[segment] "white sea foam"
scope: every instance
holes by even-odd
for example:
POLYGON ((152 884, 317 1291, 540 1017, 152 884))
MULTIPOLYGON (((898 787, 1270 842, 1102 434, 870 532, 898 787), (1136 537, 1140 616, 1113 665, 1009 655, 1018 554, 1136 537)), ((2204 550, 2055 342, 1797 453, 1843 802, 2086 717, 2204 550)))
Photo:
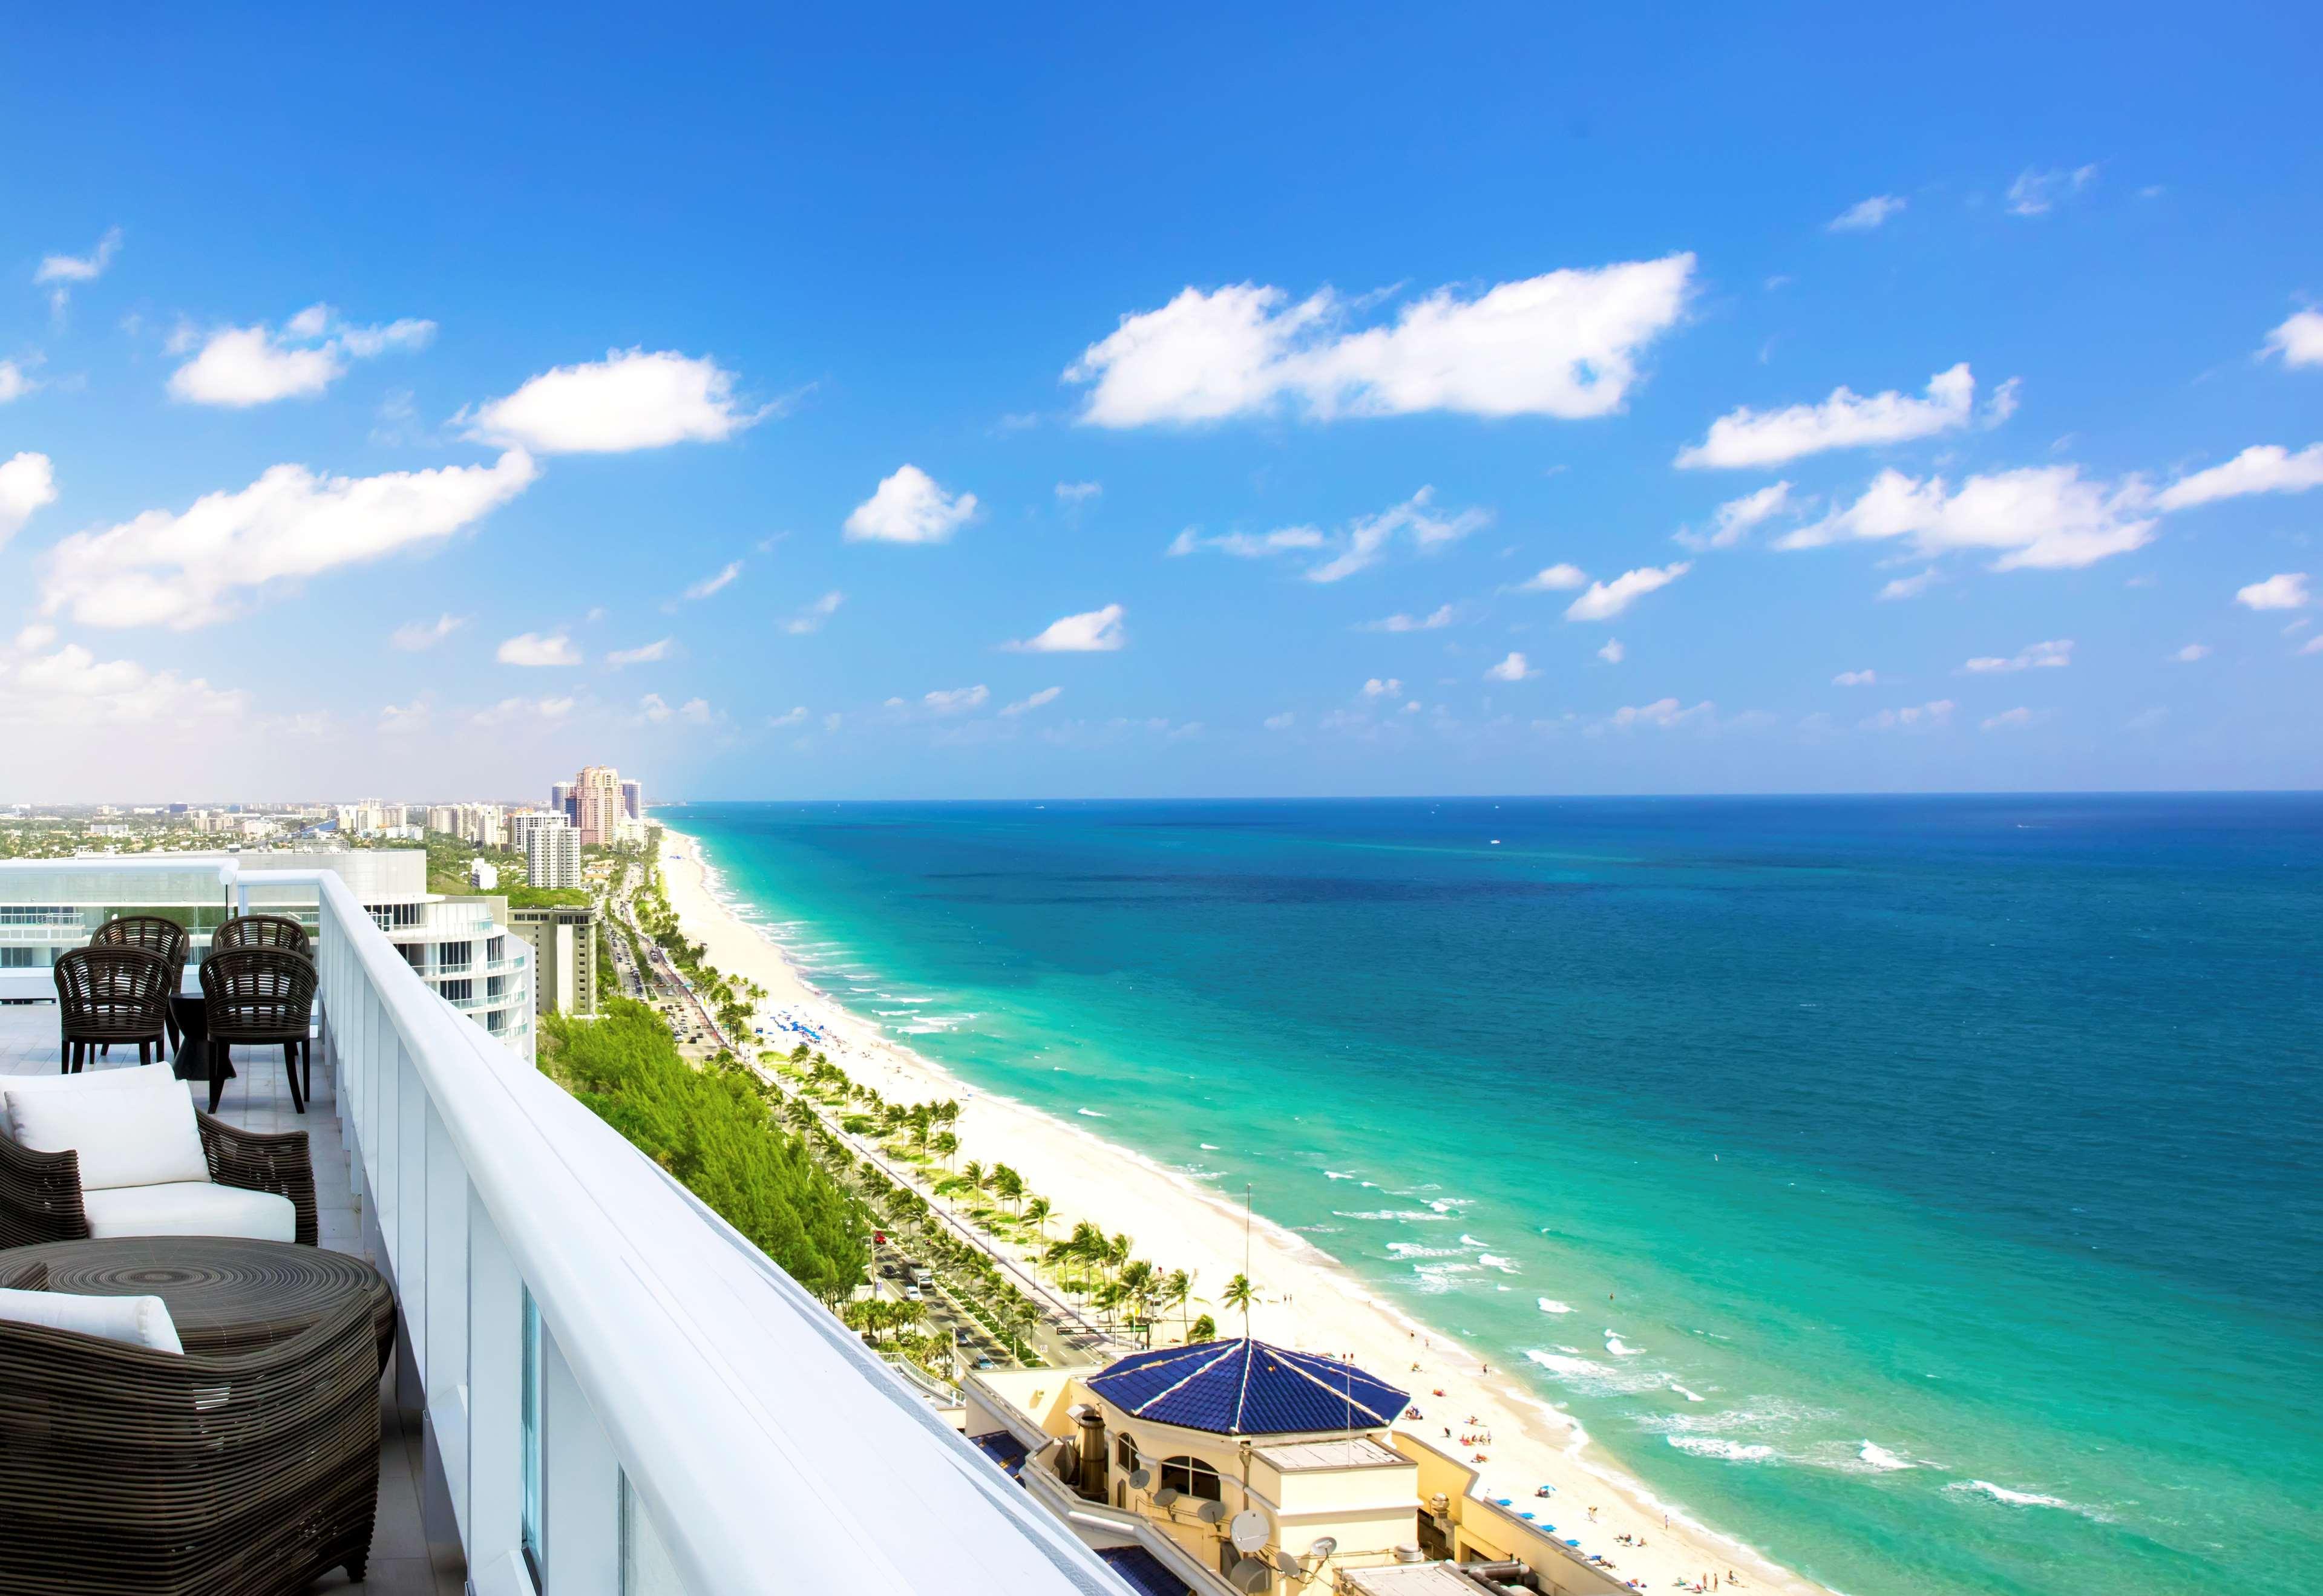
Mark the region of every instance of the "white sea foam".
POLYGON ((1528 1350, 1525 1357, 1564 1384, 1594 1394, 1630 1394, 1653 1389, 1661 1383, 1661 1377, 1654 1372, 1623 1370, 1579 1354, 1576 1349, 1560 1347, 1556 1351, 1528 1350))
POLYGON ((1630 1357, 1641 1355, 1645 1349, 1630 1347, 1624 1343, 1615 1330, 1609 1327, 1604 1332, 1605 1347, 1609 1353, 1618 1357, 1630 1357))
POLYGON ((1665 1437, 1668 1445, 1694 1455, 1740 1463, 1771 1462, 1776 1456, 1773 1447, 1759 1444, 1738 1442, 1713 1435, 1671 1434, 1665 1437))
POLYGON ((1573 1313, 1574 1309, 1567 1304, 1553 1298, 1544 1297, 1538 1299, 1538 1306, 1540 1311, 1550 1314, 1561 1315, 1573 1313))
POLYGON ((1955 1482, 1944 1488, 1951 1492, 1979 1493, 1997 1502, 2013 1507, 2042 1507, 2082 1512, 2087 1510, 2070 1501, 2052 1496, 2013 1490, 1987 1481, 1971 1480, 1955 1482))
POLYGON ((1444 1258, 1462 1256, 1462 1249, 1431 1248, 1420 1243, 1402 1242, 1387 1243, 1388 1251, 1398 1259, 1424 1258, 1444 1258))
POLYGON ((1415 1264, 1414 1272, 1418 1279, 1418 1289, 1425 1294, 1439 1294, 1455 1289, 1459 1284, 1458 1276, 1474 1271, 1477 1266, 1463 1261, 1415 1264))
POLYGON ((1460 1238, 1461 1243, 1464 1246, 1474 1249, 1483 1249, 1491 1244, 1483 1242, 1470 1234, 1464 1233, 1460 1238))
POLYGON ((1668 1389, 1685 1398, 1688 1402, 1702 1403, 1705 1399, 1672 1378, 1668 1382, 1668 1389))
POLYGON ((1325 1169, 1324 1172, 1327 1179, 1336 1181, 1357 1179, 1352 1174, 1325 1169))
POLYGON ((1079 1116, 1103 1119, 1109 1116, 1102 1112, 1085 1107, 1079 1107, 1075 1111, 1079 1116))
POLYGON ((1913 1461, 1866 1439, 1862 1443, 1857 1455, 1860 1463, 1873 1472, 1886 1472, 1904 1471, 1917 1466, 1913 1461))
POLYGON ((1478 1261, 1484 1266, 1495 1269, 1505 1274, 1514 1275, 1520 1272, 1510 1260, 1489 1252, 1482 1252, 1478 1261))
POLYGON ((1341 1211, 1334 1210, 1335 1216, 1345 1219, 1398 1223, 1441 1221, 1445 1216, 1434 1213, 1407 1210, 1341 1211))
POLYGON ((1451 1208, 1470 1204, 1474 1200, 1463 1197, 1426 1198, 1427 1204, 1439 1214, 1447 1214, 1451 1208))
POLYGON ((1200 1150, 1208 1151, 1217 1151, 1221 1149, 1217 1144, 1203 1143, 1197 1143, 1200 1150))

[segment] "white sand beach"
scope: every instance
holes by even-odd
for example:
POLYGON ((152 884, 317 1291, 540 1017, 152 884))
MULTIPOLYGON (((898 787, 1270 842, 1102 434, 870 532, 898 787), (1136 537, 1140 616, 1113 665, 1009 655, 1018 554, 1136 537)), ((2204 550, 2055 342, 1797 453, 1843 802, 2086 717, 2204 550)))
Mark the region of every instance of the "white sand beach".
MULTIPOLYGON (((1486 1495, 1517 1499, 1649 1591, 1663 1591, 1712 1573, 1749 1589, 1827 1595, 1824 1588, 1778 1567, 1740 1542, 1693 1521, 1611 1464, 1575 1424, 1528 1389, 1522 1374, 1486 1368, 1477 1353, 1379 1298, 1319 1247, 1261 1218, 1252 1229, 1250 1275, 1263 1297, 1250 1323, 1256 1336, 1299 1349, 1339 1355, 1410 1391, 1424 1417, 1402 1426, 1465 1460, 1481 1452, 1486 1495), (1460 1435, 1483 1432, 1490 1442, 1460 1446, 1460 1435), (1529 1501, 1543 1484, 1556 1492, 1546 1504, 1529 1501), (1623 1534, 1644 1540, 1643 1549, 1617 1540, 1623 1534)), ((1006 1161, 1053 1205, 1057 1234, 1081 1219, 1134 1236, 1139 1255, 1195 1273, 1196 1311, 1210 1311, 1228 1335, 1240 1325, 1216 1300, 1229 1278, 1244 1270, 1244 1226, 1241 1206, 1157 1162, 1044 1113, 975 1087, 901 1045, 813 986, 786 961, 776 943, 719 901, 694 839, 668 830, 662 849, 666 897, 686 929, 721 971, 755 980, 769 993, 768 1005, 804 1017, 828 1038, 831 1059, 892 1100, 956 1099, 962 1159, 1006 1161)))

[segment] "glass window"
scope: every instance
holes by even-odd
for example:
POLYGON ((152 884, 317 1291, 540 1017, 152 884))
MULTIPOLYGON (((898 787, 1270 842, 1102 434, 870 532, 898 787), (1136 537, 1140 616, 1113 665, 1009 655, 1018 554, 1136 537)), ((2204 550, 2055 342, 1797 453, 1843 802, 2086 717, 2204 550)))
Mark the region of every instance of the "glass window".
POLYGON ((523 1295, 520 1408, 520 1537, 523 1555, 537 1591, 541 1588, 545 1580, 541 1326, 536 1305, 528 1289, 523 1295))
POLYGON ((1199 1500, 1215 1501, 1223 1500, 1220 1477, 1213 1466, 1189 1455, 1167 1459, 1162 1465, 1159 1485, 1179 1491, 1185 1495, 1199 1500))
POLYGON ((1133 1471, 1138 1467, 1135 1444, 1132 1436, 1125 1433, 1116 1436, 1116 1467, 1125 1471, 1133 1471))

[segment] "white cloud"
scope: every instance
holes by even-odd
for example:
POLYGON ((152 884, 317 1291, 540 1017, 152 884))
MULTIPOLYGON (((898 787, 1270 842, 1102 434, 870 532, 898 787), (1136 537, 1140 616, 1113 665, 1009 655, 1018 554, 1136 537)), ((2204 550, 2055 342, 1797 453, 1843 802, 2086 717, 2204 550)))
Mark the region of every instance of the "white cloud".
POLYGON ((468 618, 453 616, 447 612, 442 614, 433 622, 411 622, 399 628, 390 635, 390 644, 397 649, 409 652, 423 651, 438 645, 468 623, 468 618))
POLYGON ((667 722, 675 712, 658 693, 649 693, 640 697, 638 716, 646 722, 658 724, 667 722))
POLYGON ((428 729, 431 717, 429 706, 424 699, 416 699, 408 705, 388 704, 382 707, 377 730, 382 736, 417 735, 428 729))
POLYGON ((1678 321, 1686 299, 1694 258, 1683 252, 1659 260, 1564 271, 1496 286, 1472 299, 1445 288, 1403 307, 1391 324, 1355 329, 1349 324, 1368 301, 1346 299, 1327 289, 1293 305, 1281 289, 1245 283, 1206 292, 1189 286, 1161 309, 1130 315, 1065 371, 1065 381, 1090 388, 1080 420, 1110 427, 1212 421, 1272 411, 1288 401, 1315 419, 1446 411, 1481 416, 1542 415, 1575 419, 1621 409, 1645 348, 1678 321))
POLYGON ((1526 656, 1522 652, 1510 651, 1501 662, 1488 668, 1484 674, 1485 679, 1501 682, 1514 683, 1539 674, 1538 670, 1529 666, 1526 656))
POLYGON ((1295 714, 1290 711, 1285 711, 1265 718, 1262 723, 1265 729, 1275 731, 1287 730, 1295 724, 1296 719, 1295 714))
POLYGON ((2316 444, 2292 454, 2280 445, 2254 445, 2245 449, 2231 461, 2178 480, 2162 491, 2155 501, 2162 509, 2173 510, 2234 497, 2269 492, 2297 493, 2323 484, 2323 444, 2316 444))
POLYGON ((2125 724, 2125 729, 2142 732, 2157 729, 2168 718, 2170 711, 2166 706, 2153 706, 2130 718, 2125 724))
POLYGON ((1849 687, 1876 685, 1878 679, 1875 669, 1867 668, 1859 670, 1841 672, 1832 680, 1833 684, 1849 687))
POLYGON ((2302 308, 2271 331, 2262 353, 2279 355, 2287 367, 2323 366, 2323 311, 2302 308))
POLYGON ((0 545, 5 545, 40 509, 55 501, 58 496, 52 464, 48 455, 27 451, 18 453, 0 466, 0 545))
POLYGON ((423 348, 437 331, 434 322, 412 317, 371 327, 344 325, 329 306, 317 305, 289 318, 279 335, 264 324, 216 329, 202 340, 198 352, 172 373, 168 385, 170 395, 179 401, 244 408, 285 399, 317 396, 346 371, 348 358, 368 358, 390 351, 423 348))
POLYGON ((583 663, 581 654, 566 633, 560 631, 551 634, 525 633, 507 639, 497 647, 496 659, 501 664, 528 667, 570 666, 583 663))
MULTIPOLYGON (((606 663, 616 669, 635 665, 663 661, 670 658, 675 650, 675 643, 674 637, 666 637, 629 649, 610 651, 606 656, 606 663)), ((564 663, 559 660, 540 663, 564 663)), ((530 661, 510 663, 536 663, 530 661)), ((504 646, 502 658, 506 657, 504 646)))
POLYGON ((1936 568, 1931 567, 1912 575, 1892 579, 1884 584, 1876 596, 1879 601, 1916 598, 1943 579, 1936 568))
POLYGON ((0 404, 11 403, 35 390, 41 385, 14 360, 0 360, 0 404))
POLYGON ((1457 619, 1457 607, 1448 602, 1424 616, 1418 617, 1406 613, 1397 613, 1374 621, 1362 623, 1360 629, 1389 633, 1406 633, 1419 630, 1439 629, 1455 624, 1457 619))
POLYGON ((1859 202, 1826 224, 1826 232, 1867 231, 1875 229, 1906 208, 1906 201, 1898 196, 1877 195, 1859 202))
POLYGON ((794 725, 803 724, 809 717, 807 706, 800 705, 781 715, 767 718, 767 725, 770 728, 778 729, 794 725))
POLYGON ((1620 664, 1626 658, 1626 650, 1619 639, 1609 639, 1597 652, 1597 656, 1609 664, 1620 664))
POLYGON ((979 683, 972 686, 950 690, 931 691, 923 695, 923 702, 932 712, 941 715, 961 713, 981 707, 989 698, 988 687, 979 683))
POLYGON ((1969 477, 1954 493, 1939 476, 1923 481, 1884 470, 1857 502, 1783 537, 1776 546, 1787 550, 1820 546, 1845 540, 1908 537, 1918 554, 1930 559, 1954 551, 1988 551, 1997 555, 1992 570, 2078 568, 2142 546, 2153 539, 2152 495, 2143 482, 2132 476, 2115 487, 2080 478, 2078 466, 2065 464, 1969 477))
POLYGON ((2300 656, 2323 654, 2323 633, 2310 639, 2298 651, 2300 656))
POLYGON ((1367 679, 1362 690, 1364 696, 1374 698, 1401 694, 1404 685, 1399 678, 1374 678, 1367 679))
POLYGON ((1727 548, 1740 543, 1751 530, 1779 514, 1800 512, 1807 502, 1791 498, 1791 482, 1781 481, 1720 505, 1714 512, 1712 529, 1706 535, 1683 529, 1674 535, 1674 541, 1696 552, 1727 548))
POLYGON ((1125 610, 1116 602, 1096 610, 1063 617, 1033 637, 1004 645, 1011 651, 1043 653, 1116 651, 1125 646, 1126 637, 1123 624, 1125 610))
POLYGON ((76 257, 56 252, 44 256, 32 280, 37 285, 63 282, 75 283, 93 280, 102 275, 118 251, 122 237, 121 229, 117 226, 108 229, 88 256, 76 257))
POLYGON ((1350 524, 1335 557, 1305 572, 1307 581, 1331 582, 1369 568, 1385 560, 1391 543, 1400 535, 1420 552, 1432 552, 1490 523, 1491 511, 1473 508, 1447 517, 1431 509, 1433 488, 1423 486, 1410 500, 1372 516, 1360 518, 1350 524))
POLYGON ((2198 643, 2189 643, 2168 656, 2172 663, 2196 663, 2209 656, 2212 651, 2209 646, 2198 643))
POLYGON ((1691 562, 1678 562, 1665 567, 1642 567, 1628 571, 1610 582, 1596 581, 1566 609, 1566 619, 1590 621, 1609 619, 1626 611, 1637 599, 1671 583, 1691 570, 1691 562))
POLYGON ((184 678, 170 671, 154 671, 130 660, 100 661, 84 646, 68 645, 50 654, 0 655, 0 721, 72 727, 154 725, 179 728, 196 720, 223 720, 241 718, 249 705, 246 693, 214 689, 204 677, 184 678))
POLYGON ((2285 573, 2273 575, 2265 580, 2243 586, 2236 592, 2236 601, 2252 610, 2263 611, 2304 609, 2312 601, 2308 588, 2308 574, 2304 573, 2285 573))
POLYGON ((2012 673, 2030 668, 2059 668, 2070 665, 2074 643, 2070 638, 2035 642, 2013 656, 1978 656, 1966 661, 1962 669, 1970 674, 2012 673))
POLYGON ((978 501, 972 492, 949 496, 932 478, 917 467, 907 463, 879 482, 872 497, 856 508, 845 522, 845 537, 849 540, 870 540, 917 544, 943 542, 976 515, 978 501))
POLYGON ((2060 200, 2080 191, 2095 179, 2098 169, 2094 163, 2070 170, 2055 169, 2043 171, 2026 168, 2007 190, 2008 211, 2020 216, 2035 216, 2049 213, 2060 200))
POLYGON ((1516 591, 1532 592, 1568 591, 1585 585, 1589 579, 1580 568, 1568 563, 1559 563, 1544 568, 1527 580, 1516 585, 1516 591))
POLYGON ((721 717, 704 699, 697 697, 687 701, 678 709, 679 718, 691 724, 707 725, 715 723, 721 717))
POLYGON ((819 630, 824 622, 840 609, 844 601, 844 592, 833 591, 821 596, 784 624, 785 630, 793 635, 808 635, 819 630))
POLYGON ((1607 720, 1606 724, 1614 729, 1626 731, 1640 728, 1669 729, 1693 720, 1711 718, 1714 713, 1714 704, 1710 701, 1703 701, 1690 707, 1683 707, 1675 697, 1666 697, 1644 705, 1619 707, 1607 720))
POLYGON ((1061 687, 1053 685, 1035 692, 1022 700, 1009 703, 997 712, 1002 716, 1011 718, 1018 717, 1047 705, 1059 698, 1063 691, 1061 687))
POLYGON ((542 454, 626 452, 693 441, 723 441, 764 418, 771 410, 746 411, 736 407, 735 374, 720 368, 711 356, 691 359, 674 352, 649 353, 635 348, 609 350, 605 361, 559 367, 530 379, 512 393, 455 417, 473 438, 519 445, 542 454))
POLYGON ((1952 700, 1937 700, 1920 705, 1882 710, 1859 722, 1861 728, 1867 729, 1926 729, 1948 725, 1957 705, 1952 700))
POLYGON ((576 706, 578 700, 570 694, 530 699, 516 696, 509 697, 471 717, 471 724, 482 728, 492 728, 525 722, 554 724, 567 719, 576 706))
MULTIPOLYGON (((1866 398, 1841 385, 1820 404, 1802 404, 1764 412, 1742 406, 1712 422, 1702 444, 1681 449, 1674 463, 1682 468, 1740 468, 1774 465, 1818 452, 1908 441, 1965 427, 1974 415, 1975 380, 1965 361, 1931 378, 1922 399, 1891 390, 1866 398)), ((2004 387, 2006 408, 2014 408, 2014 390, 2004 387)))
POLYGON ((1308 526, 1294 526, 1260 534, 1231 533, 1205 537, 1193 526, 1181 530, 1163 552, 1169 557, 1182 557, 1207 549, 1238 558, 1252 559, 1294 552, 1318 550, 1327 541, 1321 530, 1308 526))
POLYGON ((705 599, 721 591, 738 579, 744 568, 744 562, 738 559, 730 562, 716 573, 688 586, 682 596, 684 601, 693 601, 705 599))
POLYGON ((294 463, 274 466, 244 491, 207 494, 180 514, 154 509, 117 526, 74 534, 57 544, 47 557, 42 592, 42 613, 67 611, 82 624, 115 627, 164 625, 184 630, 224 619, 237 612, 236 598, 446 539, 518 495, 536 479, 538 468, 522 451, 509 451, 491 465, 393 472, 365 478, 323 477, 294 463))
POLYGON ((1981 729, 1986 731, 2020 729, 2029 727, 2042 718, 2039 713, 2027 707, 2020 706, 1994 714, 1982 720, 1981 729))
POLYGON ((1070 482, 1060 482, 1055 486, 1055 495, 1059 501, 1069 508, 1076 508, 1102 494, 1102 485, 1097 481, 1070 482))

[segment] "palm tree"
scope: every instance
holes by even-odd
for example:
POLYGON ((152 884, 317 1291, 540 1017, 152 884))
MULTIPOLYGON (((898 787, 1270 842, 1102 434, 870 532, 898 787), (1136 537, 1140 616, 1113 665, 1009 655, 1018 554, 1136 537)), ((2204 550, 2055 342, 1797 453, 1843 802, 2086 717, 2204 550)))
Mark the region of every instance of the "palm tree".
POLYGON ((1024 1217, 1035 1225, 1037 1234, 1045 1241, 1045 1225, 1052 1211, 1051 1202, 1044 1197, 1033 1196, 1025 1204, 1023 1210, 1024 1217))
POLYGON ((1244 1274, 1238 1273, 1232 1278, 1223 1293, 1221 1300, 1224 1306, 1239 1310, 1244 1315, 1245 1335, 1249 1334, 1249 1314, 1257 1298, 1257 1289, 1244 1274))
POLYGON ((963 1167, 962 1175, 969 1184, 972 1191, 982 1190, 987 1177, 985 1168, 979 1160, 971 1160, 963 1167))
POLYGON ((994 1188, 1003 1202, 1013 1204, 1024 1196, 1024 1186, 1021 1177, 1009 1165, 996 1165, 992 1172, 994 1188))
POLYGON ((958 1137, 947 1130, 932 1137, 932 1146, 949 1170, 951 1160, 958 1151, 959 1145, 958 1137))
POLYGON ((1174 1307, 1181 1312, 1181 1332, 1184 1328, 1183 1310, 1190 1299, 1192 1276, 1182 1268, 1172 1271, 1161 1281, 1157 1294, 1157 1304, 1164 1311, 1174 1307))
POLYGON ((1188 1333, 1189 1344, 1211 1341, 1217 1339, 1217 1330, 1215 1321, 1209 1314, 1204 1314, 1194 1320, 1188 1333))

